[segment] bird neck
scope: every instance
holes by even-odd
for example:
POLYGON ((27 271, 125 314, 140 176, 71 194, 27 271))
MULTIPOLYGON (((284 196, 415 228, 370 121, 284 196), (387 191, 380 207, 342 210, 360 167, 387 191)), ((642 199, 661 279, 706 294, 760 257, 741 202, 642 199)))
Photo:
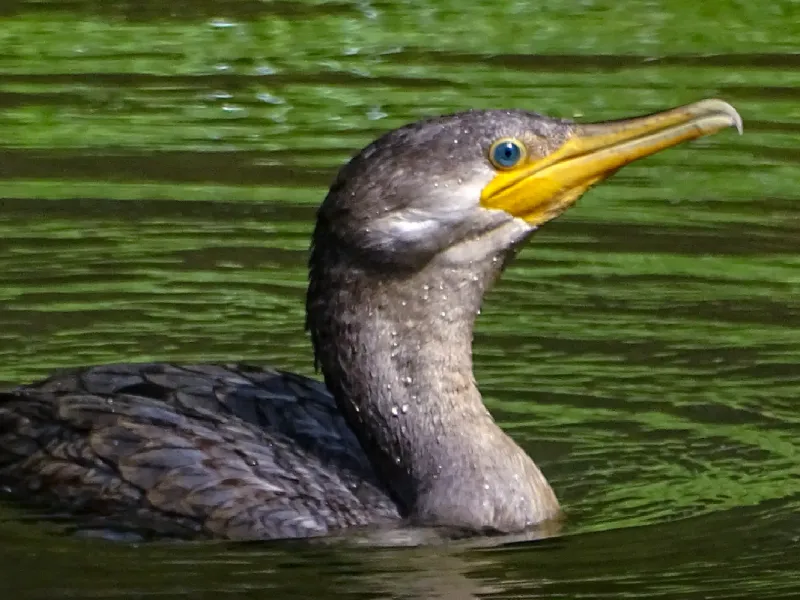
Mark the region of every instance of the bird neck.
POLYGON ((484 405, 472 372, 472 330, 485 290, 500 271, 503 258, 489 259, 483 266, 442 264, 436 259, 412 273, 388 276, 360 268, 328 251, 325 257, 335 265, 315 270, 312 264, 308 301, 309 325, 318 361, 330 389, 381 479, 411 518, 425 524, 445 525, 474 530, 516 531, 556 514, 558 506, 551 489, 533 461, 498 427, 484 405))

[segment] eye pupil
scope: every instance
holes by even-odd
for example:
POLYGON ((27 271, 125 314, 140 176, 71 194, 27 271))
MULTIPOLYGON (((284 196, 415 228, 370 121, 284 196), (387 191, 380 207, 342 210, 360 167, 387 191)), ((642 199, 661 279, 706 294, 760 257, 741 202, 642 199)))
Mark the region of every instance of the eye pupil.
POLYGON ((521 159, 523 155, 523 150, 520 144, 513 140, 503 140, 495 145, 491 154, 492 161, 497 167, 508 168, 515 166, 521 159))

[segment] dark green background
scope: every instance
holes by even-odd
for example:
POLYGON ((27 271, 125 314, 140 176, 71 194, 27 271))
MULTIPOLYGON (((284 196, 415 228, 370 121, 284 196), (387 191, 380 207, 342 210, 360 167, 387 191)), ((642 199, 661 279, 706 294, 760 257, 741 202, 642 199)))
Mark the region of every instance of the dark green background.
POLYGON ((290 598, 334 593, 356 597, 791 598, 800 594, 800 452, 797 395, 800 372, 800 2, 716 1, 547 2, 457 0, 422 2, 4 0, 0 16, 0 382, 28 381, 61 366, 112 361, 248 359, 312 374, 309 344, 302 330, 306 248, 315 209, 338 165, 377 134, 418 117, 472 107, 520 107, 589 121, 623 117, 713 96, 733 102, 746 121, 743 138, 732 130, 629 166, 536 236, 488 299, 476 336, 476 371, 489 406, 508 430, 542 465, 569 512, 568 536, 548 543, 479 551, 454 548, 367 551, 356 548, 299 544, 129 546, 55 536, 6 507, 0 515, 0 579, 13 598, 130 597, 140 594, 290 598))

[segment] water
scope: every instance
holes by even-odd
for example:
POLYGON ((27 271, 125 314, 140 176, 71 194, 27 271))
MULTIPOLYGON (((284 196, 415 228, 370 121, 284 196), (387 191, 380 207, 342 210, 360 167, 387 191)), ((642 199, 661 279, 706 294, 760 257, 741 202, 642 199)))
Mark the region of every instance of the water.
POLYGON ((306 543, 129 545, 62 537, 13 509, 0 508, 0 576, 15 598, 180 597, 374 597, 793 598, 800 592, 800 451, 796 397, 800 374, 800 150, 800 2, 556 2, 534 8, 527 2, 202 2, 10 0, 0 8, 0 369, 0 382, 29 381, 62 366, 126 360, 206 361, 231 358, 271 363, 312 375, 309 344, 302 330, 306 248, 315 209, 338 165, 380 132, 425 115, 473 107, 516 106, 560 116, 598 120, 633 115, 716 95, 732 102, 745 118, 745 137, 729 131, 629 166, 536 236, 488 298, 476 336, 476 372, 493 413, 544 469, 570 514, 565 538, 479 550, 468 545, 397 550, 306 543))

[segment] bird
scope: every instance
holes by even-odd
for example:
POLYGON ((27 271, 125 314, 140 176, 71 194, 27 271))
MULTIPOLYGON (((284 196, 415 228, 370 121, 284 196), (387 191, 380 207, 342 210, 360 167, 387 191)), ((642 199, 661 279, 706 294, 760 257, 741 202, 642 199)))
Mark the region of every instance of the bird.
POLYGON ((116 364, 66 369, 43 380, 0 392, 0 496, 85 531, 132 533, 148 538, 259 540, 329 536, 363 528, 431 527, 466 536, 516 534, 562 519, 559 501, 539 467, 494 420, 483 403, 472 369, 473 328, 485 294, 538 227, 560 215, 592 187, 631 162, 683 142, 743 124, 738 112, 723 100, 709 99, 644 116, 594 123, 581 123, 520 110, 470 110, 426 119, 389 131, 360 151, 340 169, 319 208, 311 242, 305 321, 322 381, 253 364, 116 364))

